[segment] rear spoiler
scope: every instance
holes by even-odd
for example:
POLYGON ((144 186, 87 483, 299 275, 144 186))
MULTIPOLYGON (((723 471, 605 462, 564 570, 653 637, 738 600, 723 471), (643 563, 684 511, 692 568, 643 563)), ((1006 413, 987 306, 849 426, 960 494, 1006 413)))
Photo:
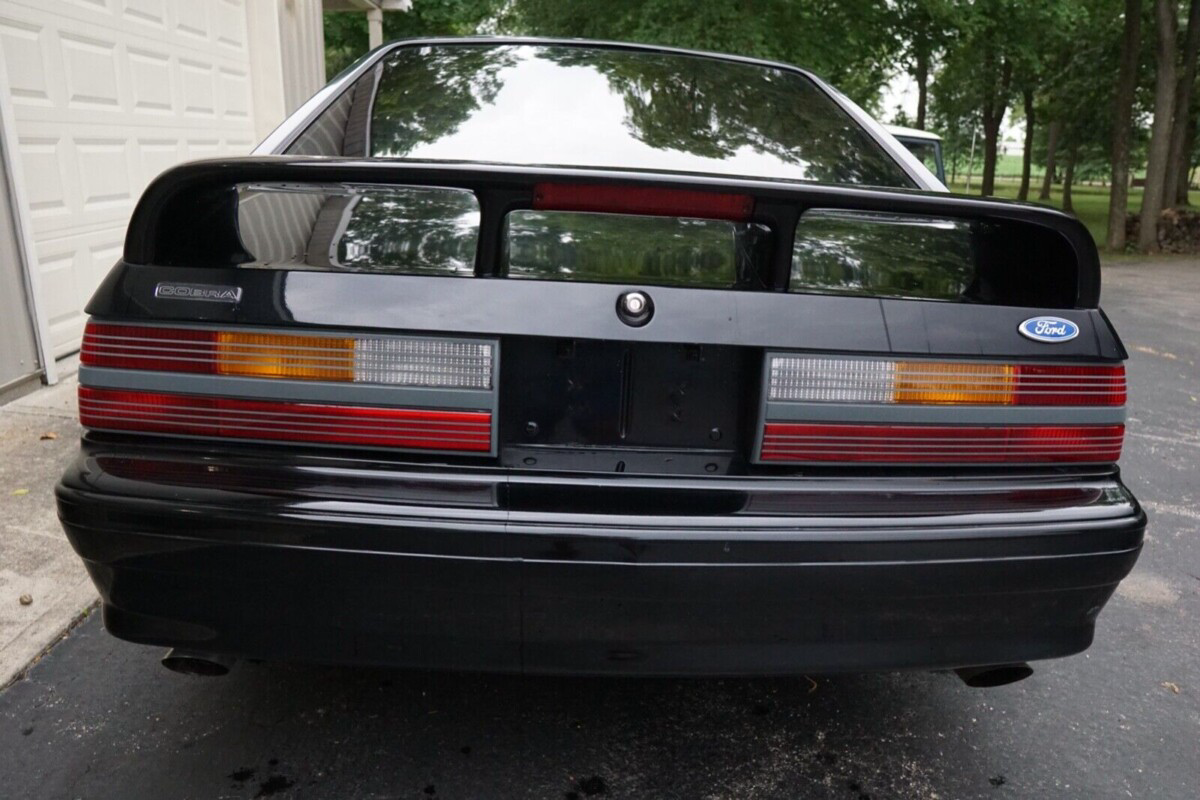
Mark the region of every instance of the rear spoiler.
MULTIPOLYGON (((784 290, 790 273, 794 232, 801 214, 812 208, 925 216, 984 221, 1004 227, 1014 268, 1027 269, 1036 280, 1038 259, 1073 260, 1075 277, 1074 309, 1097 309, 1100 295, 1100 267, 1097 249, 1088 231, 1076 218, 1053 209, 1020 203, 925 192, 670 173, 437 162, 417 162, 284 156, 195 161, 166 171, 149 185, 133 213, 125 241, 124 260, 127 264, 185 267, 230 267, 253 260, 238 237, 236 186, 257 183, 313 185, 346 184, 429 186, 468 189, 479 199, 481 220, 475 267, 476 276, 495 276, 499 268, 506 214, 514 210, 534 208, 539 186, 595 186, 600 193, 611 195, 614 190, 661 190, 678 193, 707 193, 748 198, 744 220, 769 226, 776 238, 770 259, 771 289, 784 290)), ((653 207, 634 213, 657 213, 653 207)))

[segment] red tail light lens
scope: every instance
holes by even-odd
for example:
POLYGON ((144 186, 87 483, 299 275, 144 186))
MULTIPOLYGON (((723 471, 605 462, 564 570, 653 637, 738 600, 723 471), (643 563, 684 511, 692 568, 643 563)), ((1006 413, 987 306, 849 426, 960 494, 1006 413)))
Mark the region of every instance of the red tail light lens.
POLYGON ((1121 406, 1126 403, 1126 374, 1124 365, 1107 366, 1032 365, 1023 364, 1016 367, 1018 380, 1015 401, 1019 405, 1070 405, 1089 406, 1098 405, 1121 406))
POLYGON ((819 462, 917 464, 1069 463, 1110 463, 1119 460, 1123 441, 1124 425, 1058 426, 914 426, 783 423, 766 423, 762 447, 762 460, 776 462, 819 462))
POLYGON ((89 322, 85 330, 80 353, 81 364, 87 366, 195 373, 214 373, 216 358, 216 330, 211 330, 104 324, 89 322))
POLYGON ((492 413, 325 405, 312 403, 267 401, 79 387, 80 418, 84 427, 105 430, 132 431, 186 435, 402 448, 440 451, 487 452, 491 449, 492 413))
POLYGON ((748 195, 661 188, 602 185, 543 183, 536 185, 533 206, 535 210, 622 213, 635 215, 668 216, 726 220, 740 222, 749 220, 753 214, 754 200, 748 195))

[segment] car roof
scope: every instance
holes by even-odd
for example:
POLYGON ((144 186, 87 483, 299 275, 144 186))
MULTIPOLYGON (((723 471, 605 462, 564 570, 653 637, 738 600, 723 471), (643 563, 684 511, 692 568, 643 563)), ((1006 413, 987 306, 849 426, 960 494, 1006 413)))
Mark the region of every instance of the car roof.
POLYGON ((929 131, 901 126, 888 124, 884 126, 886 130, 894 136, 901 137, 924 139, 934 141, 941 141, 943 137, 929 131))

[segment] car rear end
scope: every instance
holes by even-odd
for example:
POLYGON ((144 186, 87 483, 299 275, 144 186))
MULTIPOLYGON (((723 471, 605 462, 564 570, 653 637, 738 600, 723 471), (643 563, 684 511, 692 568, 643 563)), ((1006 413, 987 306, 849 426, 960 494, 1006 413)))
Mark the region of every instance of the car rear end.
POLYGON ((103 596, 106 628, 121 638, 206 653, 333 662, 540 672, 659 674, 754 674, 1009 664, 1076 653, 1089 645, 1098 613, 1139 553, 1146 518, 1118 476, 1126 397, 1123 347, 1099 307, 1099 262, 1087 231, 1072 218, 1044 209, 922 192, 925 177, 818 81, 789 67, 656 49, 580 43, 427 41, 377 51, 268 141, 282 155, 183 165, 149 187, 131 222, 124 256, 91 302, 79 370, 83 451, 58 488, 60 517, 103 596), (553 111, 575 101, 587 120, 553 111))

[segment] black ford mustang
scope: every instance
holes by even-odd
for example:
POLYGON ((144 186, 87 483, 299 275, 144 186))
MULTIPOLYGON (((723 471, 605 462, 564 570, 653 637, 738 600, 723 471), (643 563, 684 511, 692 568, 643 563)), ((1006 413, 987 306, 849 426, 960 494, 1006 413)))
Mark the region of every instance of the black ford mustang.
POLYGON ((755 674, 910 668, 965 668, 975 684, 998 684, 1027 674, 1026 661, 1075 654, 1090 645, 1097 615, 1139 554, 1146 517, 1118 477, 1126 395, 1122 344, 1100 309, 1098 252, 1077 220, 1048 209, 947 195, 920 164, 851 102, 809 74, 784 64, 634 45, 537 40, 455 39, 399 42, 373 52, 303 106, 249 158, 191 163, 166 172, 147 189, 130 223, 124 254, 90 303, 80 371, 81 454, 58 486, 60 518, 101 593, 107 630, 126 640, 172 646, 170 666, 219 672, 230 657, 538 672, 658 674, 755 674))

